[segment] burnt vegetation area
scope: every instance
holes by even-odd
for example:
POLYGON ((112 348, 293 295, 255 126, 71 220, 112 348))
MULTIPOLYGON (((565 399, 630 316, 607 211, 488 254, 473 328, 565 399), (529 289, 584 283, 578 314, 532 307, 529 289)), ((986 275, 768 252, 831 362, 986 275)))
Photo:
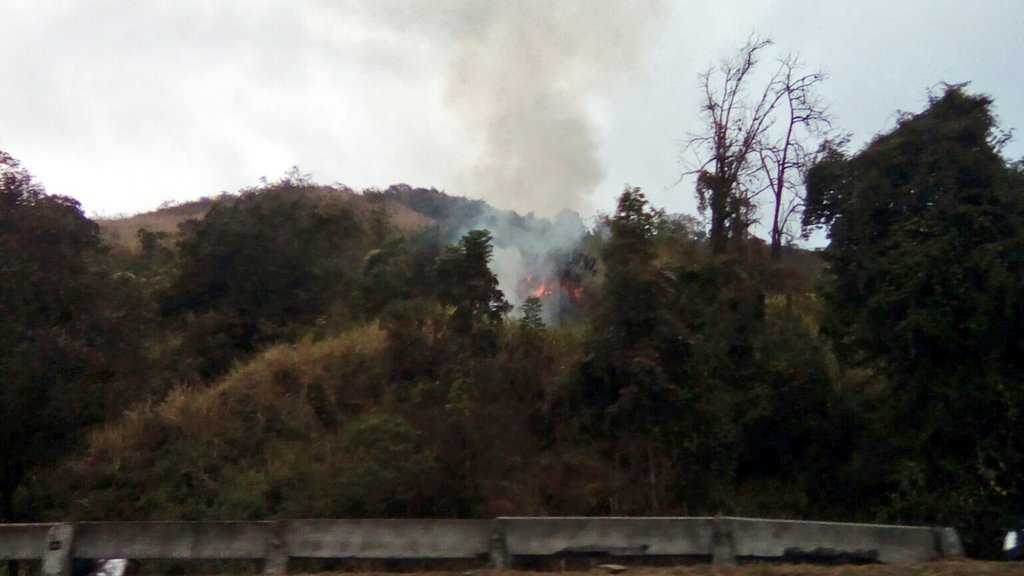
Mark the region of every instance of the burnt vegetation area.
MULTIPOLYGON (((510 238, 509 232, 548 235, 577 226, 566 213, 551 221, 495 211, 482 202, 404 185, 361 192, 317 185, 296 171, 279 181, 139 217, 147 226, 90 221, 72 198, 50 195, 11 155, 0 154, 0 514, 9 521, 152 519, 265 519, 299 517, 491 517, 501 515, 731 515, 948 525, 959 528, 971 555, 994 555, 1003 524, 1023 515, 1024 421, 1024 172, 1004 158, 990 100, 954 85, 857 152, 833 140, 805 154, 799 200, 804 226, 825 228, 830 244, 818 253, 780 245, 784 228, 777 221, 768 242, 756 239, 743 221, 751 188, 727 185, 708 163, 699 184, 709 206, 734 207, 711 217, 711 238, 698 219, 663 214, 635 187, 623 191, 616 209, 553 250, 510 238), (495 269, 511 249, 527 271, 505 293, 495 269)), ((770 192, 792 188, 774 180, 770 192)))

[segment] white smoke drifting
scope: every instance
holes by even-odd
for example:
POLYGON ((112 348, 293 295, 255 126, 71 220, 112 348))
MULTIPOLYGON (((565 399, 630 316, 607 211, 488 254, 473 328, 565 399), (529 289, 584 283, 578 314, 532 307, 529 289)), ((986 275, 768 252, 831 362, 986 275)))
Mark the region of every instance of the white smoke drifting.
POLYGON ((632 79, 647 41, 667 10, 660 0, 594 0, 580 1, 516 0, 462 4, 458 14, 456 50, 448 82, 447 102, 466 127, 468 136, 476 140, 478 153, 459 180, 458 192, 484 199, 497 208, 532 213, 526 219, 498 210, 482 215, 472 227, 490 229, 495 240, 492 267, 508 300, 517 307, 543 283, 551 287, 542 299, 548 319, 555 316, 568 299, 563 287, 558 288, 558 268, 570 255, 587 230, 575 210, 584 209, 584 200, 605 178, 598 149, 599 136, 591 112, 594 101, 609 90, 632 79), (553 220, 531 218, 534 212, 553 220))
POLYGON ((507 300, 518 310, 527 297, 532 295, 540 297, 544 310, 544 317, 549 320, 557 318, 567 311, 567 307, 576 304, 572 288, 566 284, 563 274, 565 268, 576 255, 578 244, 588 231, 577 212, 562 210, 552 219, 536 217, 532 215, 522 216, 510 211, 487 209, 460 230, 459 236, 472 229, 488 229, 493 237, 493 256, 491 267, 507 300))
MULTIPOLYGON (((443 172, 455 174, 445 187, 451 193, 483 199, 498 208, 551 217, 563 209, 589 212, 584 200, 604 180, 597 113, 603 98, 639 79, 645 49, 653 43, 670 13, 665 0, 318 0, 308 15, 316 36, 336 47, 347 61, 360 62, 375 72, 374 84, 384 84, 388 79, 407 80, 405 98, 420 99, 424 110, 432 109, 435 87, 443 92, 443 104, 456 126, 446 126, 433 136, 440 149, 459 149, 443 172), (439 75, 438 82, 416 83, 424 74, 439 75)), ((421 150, 422 157, 436 158, 436 150, 421 150)), ((419 125, 407 127, 410 132, 421 129, 419 125)), ((420 119, 429 123, 429 113, 420 119)))
POLYGON ((470 137, 478 138, 479 154, 461 179, 460 192, 484 198, 499 208, 530 211, 550 217, 562 209, 583 209, 583 200, 605 177, 598 151, 598 137, 590 111, 593 100, 615 86, 630 81, 647 40, 665 12, 660 0, 596 0, 578 1, 518 0, 494 2, 474 2, 459 11, 472 25, 461 26, 446 99, 468 129, 470 137))
MULTIPOLYGON (((449 57, 445 68, 445 104, 461 127, 461 138, 470 141, 471 158, 452 158, 453 169, 459 174, 449 192, 485 200, 498 210, 488 211, 463 229, 486 228, 494 235, 493 269, 508 300, 518 307, 535 288, 529 288, 536 279, 556 282, 558 262, 569 257, 586 230, 576 211, 588 211, 584 201, 604 179, 595 109, 602 97, 636 79, 643 53, 669 12, 663 0, 380 0, 374 3, 325 1, 320 8, 334 10, 364 52, 372 44, 389 54, 388 45, 407 53, 410 46, 421 45, 424 50, 444 46, 449 57), (520 218, 506 209, 530 216, 520 218)), ((406 74, 391 58, 379 57, 375 51, 368 54, 383 72, 406 74)), ((554 307, 559 296, 553 293, 544 304, 554 307)))

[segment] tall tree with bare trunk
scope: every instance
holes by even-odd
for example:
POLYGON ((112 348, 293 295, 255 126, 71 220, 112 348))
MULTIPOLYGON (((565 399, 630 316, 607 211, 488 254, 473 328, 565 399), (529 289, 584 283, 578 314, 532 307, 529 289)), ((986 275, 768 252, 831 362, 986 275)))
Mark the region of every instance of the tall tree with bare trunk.
POLYGON ((817 146, 808 147, 808 143, 815 142, 824 137, 832 124, 826 108, 816 93, 816 87, 826 78, 822 72, 803 73, 801 64, 796 56, 788 56, 781 61, 774 82, 774 89, 780 96, 777 105, 777 120, 781 125, 777 136, 758 151, 764 183, 771 194, 772 215, 770 237, 772 260, 778 261, 781 257, 783 239, 790 235, 788 227, 794 214, 803 210, 805 203, 803 174, 817 146))
POLYGON ((826 108, 816 94, 816 86, 826 78, 822 73, 804 73, 799 59, 794 56, 783 57, 759 90, 755 88, 755 71, 763 54, 773 43, 770 38, 751 37, 735 56, 709 68, 698 80, 703 94, 702 115, 706 124, 703 133, 691 135, 685 149, 696 155, 695 168, 684 174, 696 174, 699 209, 710 217, 709 238, 713 254, 725 253, 731 244, 747 237, 751 226, 758 221, 758 197, 767 192, 770 196, 772 257, 778 260, 791 216, 802 208, 801 174, 809 156, 809 142, 823 134, 830 124, 826 108))

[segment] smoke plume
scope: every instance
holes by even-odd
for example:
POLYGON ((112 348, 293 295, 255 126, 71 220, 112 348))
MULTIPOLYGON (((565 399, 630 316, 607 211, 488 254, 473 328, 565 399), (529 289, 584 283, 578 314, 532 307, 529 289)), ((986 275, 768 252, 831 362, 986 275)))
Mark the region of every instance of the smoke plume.
POLYGON ((615 86, 629 81, 645 43, 664 11, 660 1, 599 0, 552 2, 544 0, 474 2, 461 12, 465 24, 455 28, 457 45, 448 84, 447 102, 463 121, 471 137, 478 138, 478 155, 460 180, 459 193, 484 198, 497 207, 552 216, 562 209, 583 209, 584 199, 604 178, 592 108, 597 98, 615 86))
POLYGON ((541 298, 544 319, 549 320, 558 318, 578 304, 574 289, 568 285, 565 273, 574 258, 581 256, 575 251, 588 230, 576 211, 563 210, 551 219, 531 215, 522 216, 513 212, 487 207, 477 216, 464 224, 458 233, 458 237, 472 229, 488 229, 493 237, 493 258, 490 265, 507 300, 518 310, 529 295, 541 298))
MULTIPOLYGON (((493 269, 507 298, 518 307, 529 295, 543 294, 546 315, 555 316, 566 298, 575 298, 563 273, 586 229, 577 212, 588 211, 584 201, 604 179, 599 143, 598 111, 603 97, 634 80, 643 51, 669 10, 662 0, 379 0, 373 3, 335 0, 317 5, 324 10, 335 10, 357 49, 379 73, 402 75, 411 73, 392 52, 397 51, 416 63, 419 55, 442 45, 447 58, 444 73, 445 105, 459 122, 462 140, 471 140, 469 158, 452 158, 453 170, 460 172, 449 192, 485 200, 493 207, 464 225, 452 240, 472 228, 487 228, 494 237, 493 269)), ((338 32, 333 22, 328 32, 338 32)))

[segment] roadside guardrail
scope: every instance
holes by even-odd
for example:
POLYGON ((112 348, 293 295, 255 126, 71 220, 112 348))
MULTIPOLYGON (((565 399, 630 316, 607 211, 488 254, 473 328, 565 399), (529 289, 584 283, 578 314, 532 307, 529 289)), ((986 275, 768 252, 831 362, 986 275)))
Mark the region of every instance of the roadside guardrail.
POLYGON ((521 558, 599 555, 619 557, 704 557, 715 563, 734 563, 739 559, 855 560, 888 563, 917 562, 964 555, 958 533, 952 528, 755 519, 728 517, 504 517, 488 520, 436 519, 315 519, 247 522, 91 522, 44 524, 0 524, 0 560, 42 560, 42 576, 69 576, 71 558, 113 558, 181 560, 262 559, 264 574, 286 574, 289 558, 393 559, 397 560, 472 559, 502 570, 521 558))

